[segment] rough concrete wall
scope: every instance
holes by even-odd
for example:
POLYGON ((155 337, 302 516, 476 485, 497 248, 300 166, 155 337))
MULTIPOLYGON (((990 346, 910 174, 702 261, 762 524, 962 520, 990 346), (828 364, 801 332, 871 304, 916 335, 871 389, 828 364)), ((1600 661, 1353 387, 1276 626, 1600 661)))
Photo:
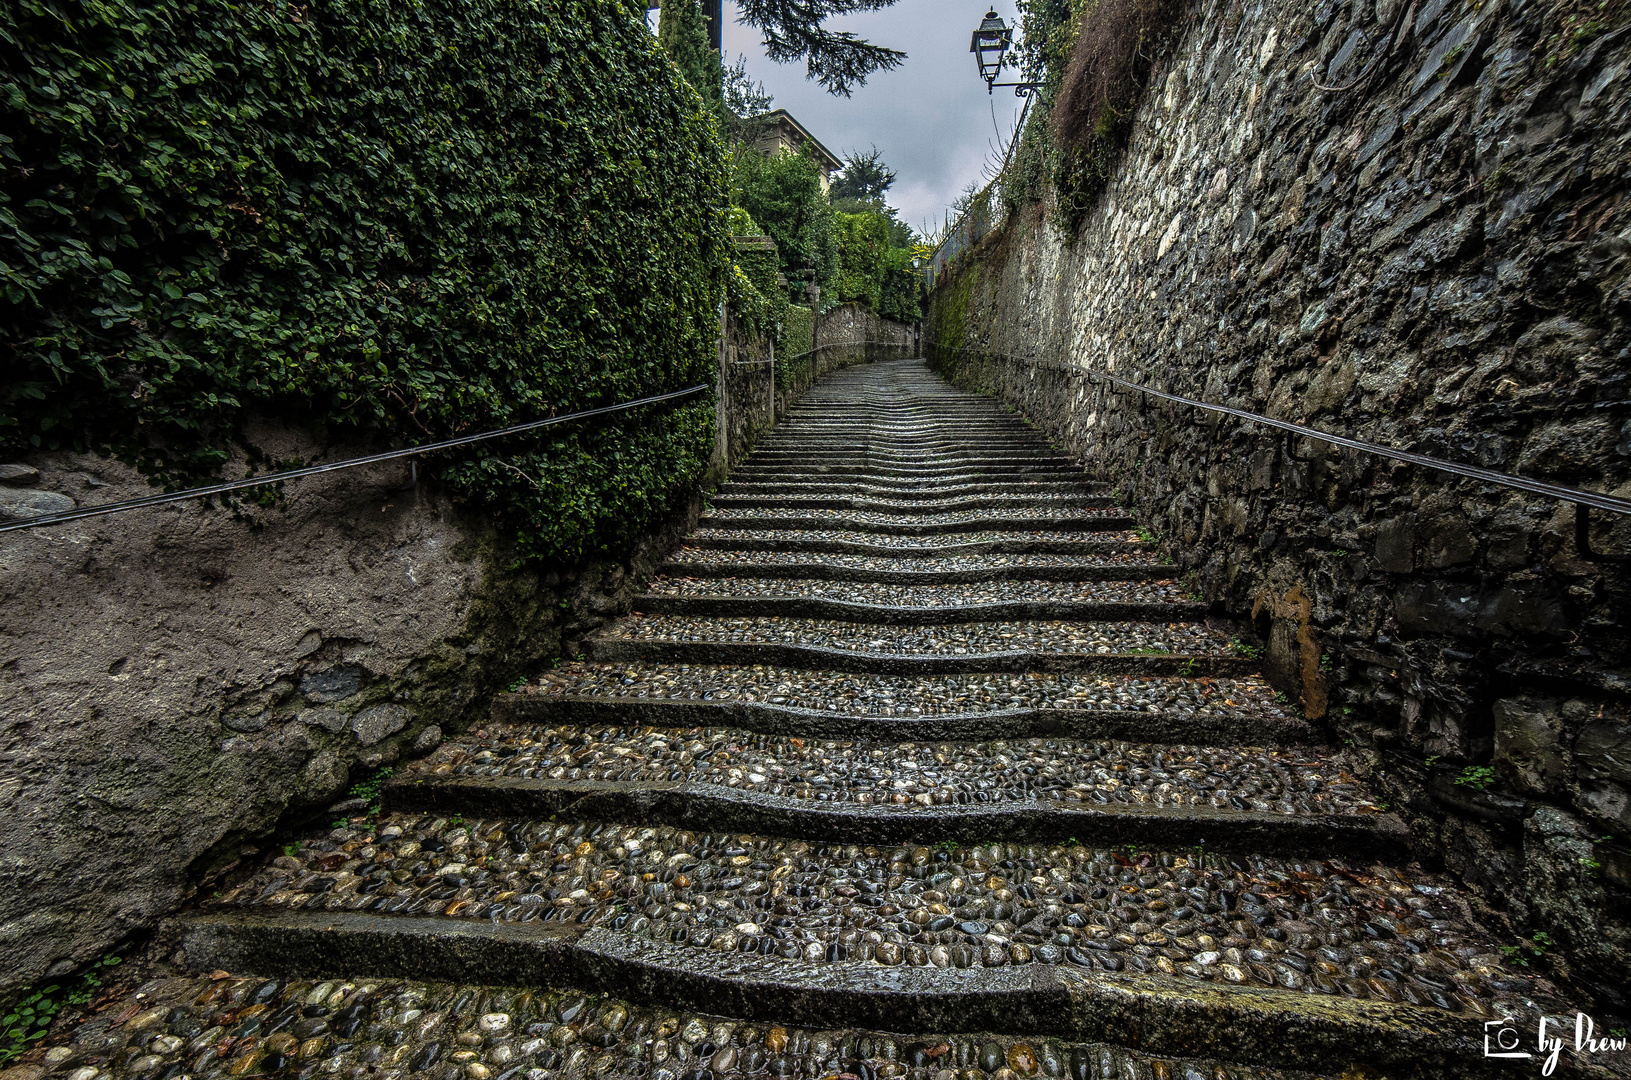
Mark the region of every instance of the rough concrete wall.
MULTIPOLYGON (((1024 209, 937 283, 926 331, 930 354, 961 383, 998 392, 1083 455, 1157 530, 1196 588, 1260 630, 1269 669, 1334 735, 1362 747, 1423 841, 1528 929, 1546 929, 1611 997, 1631 959, 1631 784, 1626 667, 1631 578, 1575 551, 1572 506, 1309 443, 1288 444, 1261 428, 1112 393, 1074 371, 1085 365, 1159 388, 1406 449, 1617 494, 1631 494, 1631 332, 1631 204, 1623 198, 1631 171, 1631 30, 1580 43, 1559 31, 1561 7, 1541 0, 1273 0, 1197 2, 1170 59, 1156 72, 1113 180, 1075 235, 1060 235, 1050 207, 1024 209), (1469 766, 1495 769, 1489 790, 1456 781, 1469 766)), ((1598 549, 1631 552, 1631 522, 1597 523, 1598 549)))
MULTIPOLYGON (((454 506, 431 480, 403 493, 408 468, 400 463, 292 482, 284 507, 235 512, 191 502, 0 537, 0 990, 71 968, 153 923, 276 831, 322 813, 374 770, 433 749, 442 734, 482 717, 492 695, 620 612, 696 516, 694 497, 666 527, 597 564, 520 571, 485 521, 454 506)), ((152 493, 129 467, 93 457, 52 453, 1 471, 0 509, 110 502, 152 493)), ((249 438, 275 459, 337 460, 357 448, 321 446, 305 433, 267 424, 249 438)))

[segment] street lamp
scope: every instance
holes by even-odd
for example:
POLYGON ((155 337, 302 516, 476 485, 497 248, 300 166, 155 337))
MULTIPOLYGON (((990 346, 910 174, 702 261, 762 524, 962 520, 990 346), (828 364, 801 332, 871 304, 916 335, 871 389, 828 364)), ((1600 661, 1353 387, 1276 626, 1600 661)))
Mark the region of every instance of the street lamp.
POLYGON ((1015 88, 1016 96, 1027 97, 1034 93, 1040 84, 1027 82, 996 83, 1007 63, 1006 56, 1013 43, 1013 33, 994 9, 988 12, 980 26, 972 35, 970 52, 976 56, 980 77, 988 83, 988 95, 998 86, 1015 88))

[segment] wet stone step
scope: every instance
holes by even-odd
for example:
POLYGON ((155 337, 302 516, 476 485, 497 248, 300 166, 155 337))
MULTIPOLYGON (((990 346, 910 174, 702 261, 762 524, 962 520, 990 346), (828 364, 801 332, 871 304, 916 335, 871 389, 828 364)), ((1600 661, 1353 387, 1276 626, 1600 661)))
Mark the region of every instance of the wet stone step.
POLYGON ((952 585, 992 582, 1098 582, 1114 580, 1150 580, 1176 572, 1153 551, 1111 551, 1088 555, 1013 554, 997 551, 961 555, 893 556, 698 547, 689 543, 676 550, 662 572, 673 577, 781 578, 795 573, 805 580, 880 582, 905 585, 942 583, 952 585))
POLYGON ((682 700, 759 702, 854 715, 895 716, 956 715, 988 710, 1035 709, 1088 709, 1151 715, 1169 712, 1215 720, 1246 717, 1288 725, 1296 719, 1265 680, 1255 677, 1203 680, 1147 676, 1079 675, 1044 673, 910 677, 838 673, 762 665, 622 664, 575 662, 544 674, 525 693, 535 695, 585 695, 682 700))
POLYGON ((939 557, 1016 554, 1093 556, 1104 553, 1154 552, 1153 545, 1143 544, 1137 531, 1110 529, 1093 532, 1094 539, 1082 539, 1050 530, 974 530, 949 535, 901 536, 881 532, 838 529, 758 529, 703 526, 691 534, 686 541, 690 547, 754 551, 823 552, 904 558, 927 556, 939 557))
POLYGON ((1548 996, 1547 984, 1505 962, 1495 937, 1472 921, 1466 901, 1448 880, 1419 871, 1317 859, 1229 858, 1198 852, 1010 844, 878 847, 605 823, 564 822, 389 813, 364 828, 339 829, 272 861, 207 906, 214 912, 365 914, 586 930, 697 952, 758 956, 767 971, 834 964, 853 977, 864 967, 957 970, 1052 966, 1109 978, 1134 973, 1183 987, 1268 988, 1327 999, 1404 1004, 1478 1019, 1529 1012, 1518 1003, 1548 996))
POLYGON ((908 464, 876 462, 838 463, 813 455, 794 462, 752 465, 745 463, 730 474, 738 480, 808 476, 874 478, 885 481, 932 480, 988 477, 993 478, 1030 477, 1061 480, 1082 479, 1085 474, 1079 465, 1048 465, 984 463, 971 465, 966 463, 908 464))
POLYGON ((871 465, 878 468, 900 467, 911 468, 978 468, 990 465, 1001 465, 1068 470, 1081 467, 1073 459, 1061 454, 1002 454, 993 450, 939 451, 917 450, 800 450, 759 450, 746 460, 750 467, 757 465, 804 465, 818 454, 822 463, 833 465, 871 465))
POLYGON ((577 662, 548 673, 520 692, 500 696, 493 705, 493 718, 508 722, 648 723, 663 726, 727 726, 763 733, 890 740, 985 739, 1060 735, 1091 739, 1132 739, 1154 743, 1285 745, 1312 742, 1313 731, 1259 678, 1192 679, 1118 675, 1005 674, 896 676, 742 664, 638 663, 601 664, 577 662))
MULTIPOLYGON (((887 584, 788 577, 684 577, 671 574, 654 580, 635 605, 648 613, 654 611, 647 598, 763 598, 836 601, 850 604, 926 609, 1020 602, 1042 604, 1184 605, 1203 613, 1205 609, 1194 603, 1181 585, 1172 580, 993 580, 970 583, 936 584, 887 584)), ((1081 568, 1042 565, 1042 569, 1080 573, 1081 568)), ((809 569, 790 565, 780 568, 784 574, 809 569)), ((1013 568, 992 568, 992 573, 1014 573, 1013 568)), ((936 575, 920 574, 945 579, 944 571, 936 575)))
POLYGON ((1102 486, 1084 481, 1018 477, 1002 482, 948 482, 839 480, 816 476, 794 480, 743 482, 731 482, 723 486, 720 497, 757 497, 793 493, 815 496, 848 495, 862 497, 891 499, 930 500, 993 494, 1015 497, 1034 492, 1053 494, 1102 495, 1102 486))
POLYGON ((426 1080, 549 1080, 605 1076, 668 1080, 822 1080, 842 1073, 864 1080, 1316 1080, 1313 1074, 1234 1065, 1211 1059, 1180 1059, 1055 1038, 951 1033, 910 1036, 869 1030, 808 1028, 792 1022, 747 1023, 691 1010, 647 1007, 633 1001, 553 987, 505 987, 357 977, 324 980, 166 974, 145 982, 43 1050, 47 1077, 81 1080, 138 1080, 167 1075, 209 1080, 239 1076, 422 1077, 426 1080))
POLYGON ((994 671, 1045 672, 1147 672, 1153 674, 1246 674, 1256 663, 1235 655, 1225 632, 1195 623, 1079 622, 984 622, 925 625, 926 619, 896 620, 890 624, 768 616, 710 618, 705 616, 636 614, 621 620, 584 644, 591 659, 613 662, 664 659, 697 663, 723 663, 733 659, 762 663, 799 663, 813 668, 898 674, 994 671))
POLYGON ((813 508, 782 513, 753 509, 722 509, 705 512, 698 521, 702 530, 726 529, 853 531, 888 534, 903 540, 924 536, 976 532, 1080 532, 1126 530, 1134 521, 1119 508, 1042 510, 1030 512, 1004 509, 971 510, 936 514, 882 513, 854 510, 813 508))
POLYGON ((1108 496, 1088 495, 1077 492, 1040 491, 1011 494, 972 495, 944 498, 923 498, 905 499, 889 497, 805 494, 751 495, 723 494, 711 497, 709 503, 715 511, 745 508, 781 508, 801 512, 813 509, 851 510, 872 513, 892 513, 918 515, 982 509, 994 509, 1017 513, 1041 510, 1051 513, 1113 509, 1117 506, 1108 496))
POLYGON ((1284 749, 1153 746, 1123 742, 1039 738, 956 743, 882 743, 756 735, 728 729, 658 729, 639 724, 504 728, 486 738, 450 743, 406 773, 409 781, 454 777, 544 779, 562 781, 707 784, 791 798, 872 806, 937 806, 1049 800, 1057 802, 1167 808, 1189 807, 1304 815, 1376 815, 1382 811, 1344 764, 1308 748, 1284 749))

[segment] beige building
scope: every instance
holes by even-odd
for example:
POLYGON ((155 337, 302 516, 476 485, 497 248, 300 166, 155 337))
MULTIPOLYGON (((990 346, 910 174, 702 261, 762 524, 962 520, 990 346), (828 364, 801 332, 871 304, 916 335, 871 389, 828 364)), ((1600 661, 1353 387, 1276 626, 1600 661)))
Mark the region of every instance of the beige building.
POLYGON ((751 119, 750 123, 755 127, 754 145, 768 156, 777 153, 799 153, 807 147, 818 167, 823 193, 830 191, 831 173, 842 168, 843 163, 783 108, 751 119))

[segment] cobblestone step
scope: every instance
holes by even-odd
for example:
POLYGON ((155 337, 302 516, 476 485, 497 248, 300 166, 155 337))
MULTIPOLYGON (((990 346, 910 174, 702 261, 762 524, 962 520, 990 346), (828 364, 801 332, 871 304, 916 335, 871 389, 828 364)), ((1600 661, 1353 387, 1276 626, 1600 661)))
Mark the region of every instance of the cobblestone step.
POLYGON ((863 846, 598 822, 543 822, 497 813, 474 819, 408 812, 302 846, 221 896, 184 928, 183 947, 195 965, 295 975, 336 963, 385 976, 500 983, 539 979, 764 1022, 795 1014, 810 1022, 898 1031, 939 1029, 949 1023, 1243 1056, 1273 1066, 1332 1061, 1343 1039, 1367 1038, 1366 1059, 1427 1060, 1450 1076, 1472 1065, 1485 1018, 1534 1015, 1553 994, 1544 981, 1505 970, 1496 941, 1473 921, 1453 885, 1424 873, 1354 862, 994 841, 979 845, 863 846))
POLYGON ((633 821, 715 831, 758 831, 822 842, 882 844, 979 840, 994 836, 1034 842, 1126 843, 1253 853, 1321 853, 1338 844, 1354 855, 1377 856, 1408 839, 1401 822, 1383 813, 1344 766, 1310 750, 1231 750, 1060 739, 926 744, 810 740, 721 729, 654 729, 643 725, 569 725, 551 728, 517 727, 450 744, 388 790, 389 809, 561 819, 633 821))
POLYGON ((1099 530, 1102 540, 1083 540, 1053 531, 1036 532, 981 530, 944 539, 925 539, 840 529, 785 530, 701 527, 686 539, 689 546, 713 550, 766 551, 784 553, 820 553, 893 558, 946 558, 991 555, 1056 555, 1084 557, 1154 552, 1155 546, 1143 543, 1135 531, 1099 530))
POLYGON ((1123 1080, 1322 1080, 1313 1074, 1237 1065, 1213 1058, 1183 1058, 1043 1035, 994 1036, 946 1031, 904 1035, 883 1031, 802 1027, 785 1019, 755 1024, 689 1009, 654 1009, 631 1000, 539 986, 534 972, 516 986, 427 982, 419 979, 293 980, 175 975, 147 980, 72 1032, 72 1041, 52 1049, 50 1075, 67 1077, 89 1067, 106 1080, 133 1080, 170 1073, 204 1079, 316 1069, 319 1076, 414 1074, 436 1080, 613 1076, 673 1080, 705 1073, 714 1080, 822 1080, 843 1072, 870 1080, 952 1080, 972 1069, 985 1078, 1006 1069, 1016 1077, 1050 1080, 1123 1080), (259 1019, 268 1036, 229 1034, 259 1019))
POLYGON ((1090 555, 1038 555, 975 552, 965 555, 873 555, 701 547, 690 543, 678 550, 662 568, 666 580, 683 583, 688 579, 732 579, 730 586, 693 581, 673 588, 736 588, 748 581, 795 578, 803 582, 847 582, 930 587, 999 582, 1064 582, 1159 581, 1164 587, 1179 569, 1161 562, 1157 553, 1145 551, 1111 551, 1090 555))
POLYGON ((755 510, 712 510, 699 517, 699 529, 810 530, 882 533, 901 539, 975 532, 1053 531, 1074 533, 1131 529, 1137 522, 1119 509, 1109 508, 1096 511, 1061 511, 1056 514, 1024 514, 1000 509, 939 514, 887 514, 847 510, 808 510, 778 514, 755 510))
POLYGON ((839 495, 894 499, 931 500, 982 495, 1059 494, 1102 495, 1102 486, 1081 480, 1011 480, 1004 482, 973 482, 957 484, 910 482, 904 484, 879 482, 821 482, 807 477, 799 481, 741 483, 732 481, 721 488, 720 496, 762 496, 792 494, 816 496, 839 495))
POLYGON ((509 721, 652 724, 658 726, 723 726, 774 734, 907 740, 1002 738, 1054 735, 1166 742, 1277 745, 1312 741, 1312 729, 1278 700, 1272 688, 1259 678, 1201 680, 1153 676, 1013 675, 982 674, 908 677, 783 668, 763 665, 625 664, 577 662, 547 673, 523 692, 500 697, 494 706, 494 719, 509 721))
POLYGON ((851 452, 847 450, 805 450, 782 452, 767 450, 753 454, 747 461, 750 467, 774 467, 778 465, 795 465, 808 469, 812 456, 829 467, 844 465, 886 469, 923 470, 957 468, 964 470, 986 470, 990 468, 1027 468, 1031 470, 1080 471, 1080 465, 1064 455, 1004 454, 989 452, 982 454, 966 454, 915 452, 904 450, 897 452, 851 452))
MULTIPOLYGON (((1227 633, 1198 624, 1168 623, 1042 621, 938 623, 944 615, 899 611, 897 618, 874 622, 768 616, 631 615, 585 642, 586 654, 597 661, 712 664, 738 662, 881 674, 913 675, 1000 672, 1097 673, 1213 676, 1250 674, 1257 662, 1233 654, 1227 633)), ((1063 605, 1042 605, 1044 611, 1057 612, 1063 605)))
POLYGON ((907 499, 871 496, 838 496, 825 494, 717 495, 710 499, 711 508, 716 511, 751 509, 785 509, 791 511, 819 510, 853 510, 873 514, 891 514, 914 515, 952 513, 968 510, 999 509, 1017 513, 1035 509, 1055 513, 1074 511, 1112 509, 1117 505, 1107 496, 1058 491, 1054 492, 1025 492, 1010 494, 971 495, 937 499, 907 499))
MULTIPOLYGON (((1004 576, 970 584, 897 584, 780 577, 704 578, 665 576, 653 582, 648 592, 634 599, 635 609, 647 615, 750 616, 839 620, 894 625, 932 625, 1019 620, 1112 620, 1167 621, 1204 619, 1208 606, 1188 600, 1179 584, 1170 580, 1013 581, 1004 576)), ((1065 568, 1069 574, 1080 575, 1080 569, 1065 568)), ((793 572, 791 567, 780 567, 781 574, 793 572)))

